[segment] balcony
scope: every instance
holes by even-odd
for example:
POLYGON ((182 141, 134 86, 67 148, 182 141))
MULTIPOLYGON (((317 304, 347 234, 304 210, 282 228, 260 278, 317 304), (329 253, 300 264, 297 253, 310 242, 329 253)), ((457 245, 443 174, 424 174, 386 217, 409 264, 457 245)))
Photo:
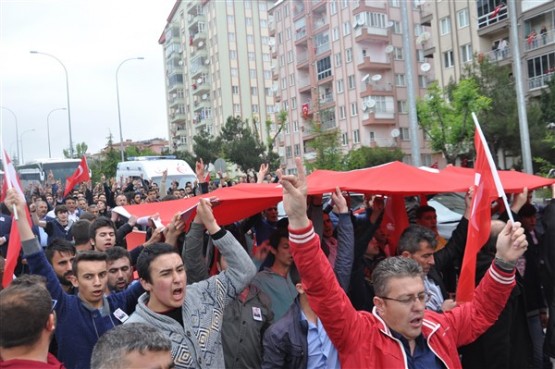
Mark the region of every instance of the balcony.
POLYGON ((303 3, 301 2, 295 2, 294 6, 293 7, 293 17, 296 17, 300 15, 305 13, 305 7, 303 3))
POLYGON ((175 136, 178 137, 186 137, 187 135, 187 131, 184 129, 179 129, 175 131, 175 136))
POLYGON ((363 98, 375 95, 388 96, 392 96, 394 95, 393 91, 393 87, 391 83, 387 82, 380 82, 380 84, 362 82, 360 88, 360 97, 363 98))
POLYGON ((528 86, 529 90, 539 89, 547 86, 555 74, 555 70, 550 72, 539 76, 534 77, 530 77, 528 81, 528 86))
POLYGON ((199 76, 199 75, 209 73, 208 66, 204 64, 195 64, 190 67, 190 76, 193 80, 194 79, 199 76))
POLYGON ((362 26, 355 29, 355 42, 374 42, 378 41, 389 42, 388 32, 387 28, 376 27, 362 26))
MULTIPOLYGON (((358 60, 357 68, 361 71, 382 71, 391 70, 392 66, 390 61, 379 61, 373 60, 368 56, 360 56, 358 60)), ((386 58, 390 58, 387 55, 386 58)))
POLYGON ((198 32, 192 36, 192 40, 195 47, 199 48, 205 45, 205 41, 207 37, 207 33, 204 31, 200 31, 198 32), (199 43, 203 42, 203 44, 202 45, 199 43))
POLYGON ((336 128, 336 123, 335 119, 331 119, 333 120, 328 120, 321 123, 321 129, 324 130, 328 130, 336 128))
POLYGON ((308 51, 304 50, 306 51, 297 53, 297 68, 300 69, 308 69, 308 51))
POLYGON ((330 46, 331 44, 330 42, 326 42, 315 47, 315 51, 316 55, 319 55, 330 50, 330 46))
POLYGON ((428 46, 430 47, 425 47, 423 50, 424 54, 423 54, 425 58, 433 58, 434 56, 435 50, 436 50, 435 46, 428 46))
POLYGON ((198 27, 199 22, 205 23, 206 21, 206 15, 201 13, 194 16, 195 15, 190 15, 188 19, 189 21, 189 28, 196 26, 198 27))
POLYGON ((297 45, 306 44, 308 38, 306 37, 307 35, 306 29, 307 28, 303 27, 295 31, 295 44, 297 45))
MULTIPOLYGON (((523 48, 525 51, 529 51, 537 49, 546 46, 555 44, 555 29, 550 30, 546 32, 542 34, 542 33, 534 35, 529 35, 524 43, 523 48)), ((550 46, 553 48, 554 46, 550 46)))
POLYGON ((276 25, 274 20, 272 19, 271 18, 268 22, 268 26, 269 36, 275 36, 275 30, 276 32, 275 25, 276 25))
POLYGON ((502 32, 506 32, 505 26, 508 26, 508 13, 506 5, 500 5, 492 11, 479 17, 478 18, 478 35, 483 37, 485 35, 494 35, 502 32))
POLYGON ((354 7, 353 14, 356 15, 362 12, 374 12, 377 10, 381 10, 383 11, 386 7, 386 1, 380 0, 359 0, 358 2, 358 6, 354 7))
POLYGON ((365 112, 363 115, 363 119, 362 123, 364 126, 373 125, 396 125, 395 112, 393 111, 385 111, 383 112, 365 112))
POLYGON ((170 122, 173 123, 185 122, 186 120, 186 114, 183 112, 175 112, 170 114, 170 122))
POLYGON ((512 60, 512 55, 511 48, 507 46, 504 50, 494 49, 496 50, 491 50, 491 51, 484 54, 484 57, 488 59, 491 62, 509 61, 512 60))
POLYGON ((197 83, 197 88, 193 90, 193 95, 207 94, 210 90, 211 86, 210 81, 207 79, 201 83, 197 83))
POLYGON ((193 103, 193 111, 197 112, 205 109, 211 107, 211 103, 208 97, 206 99, 202 99, 198 100, 193 103))
POLYGON ((327 25, 328 25, 329 21, 327 17, 323 17, 321 18, 315 19, 313 25, 313 32, 317 32, 322 28, 327 25))
POLYGON ((427 2, 420 5, 420 22, 422 26, 424 26, 431 27, 431 23, 433 19, 433 13, 431 7, 432 3, 428 2, 427 2))

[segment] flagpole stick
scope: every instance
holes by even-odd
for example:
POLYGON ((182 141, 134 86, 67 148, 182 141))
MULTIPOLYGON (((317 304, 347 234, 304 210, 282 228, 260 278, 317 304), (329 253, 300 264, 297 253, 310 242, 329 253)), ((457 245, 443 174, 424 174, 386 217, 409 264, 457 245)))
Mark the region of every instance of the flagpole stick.
POLYGON ((490 150, 477 118, 476 114, 472 111, 472 117, 481 140, 483 144, 486 155, 490 168, 492 168, 492 175, 496 188, 498 196, 502 198, 510 221, 514 224, 514 219, 504 190, 503 189, 497 169, 496 165, 491 154, 490 150))

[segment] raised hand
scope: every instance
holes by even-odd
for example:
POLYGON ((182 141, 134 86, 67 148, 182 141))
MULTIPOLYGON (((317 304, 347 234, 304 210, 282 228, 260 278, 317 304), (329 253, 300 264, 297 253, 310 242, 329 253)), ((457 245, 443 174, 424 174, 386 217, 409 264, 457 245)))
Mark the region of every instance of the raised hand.
POLYGON ((348 213, 349 211, 347 204, 347 202, 341 191, 337 186, 335 192, 331 194, 331 197, 340 214, 348 213))
POLYGON ((269 165, 265 163, 262 163, 260 166, 258 173, 257 179, 257 183, 263 183, 263 181, 268 172, 269 168, 269 165))
POLYGON ((284 175, 281 169, 278 170, 279 181, 283 188, 283 198, 284 208, 289 220, 289 227, 295 229, 306 228, 310 223, 306 214, 307 210, 306 200, 307 194, 307 189, 305 172, 300 157, 295 158, 298 176, 292 175, 284 175))
POLYGON ((516 222, 513 224, 509 221, 499 235, 497 240, 496 247, 497 251, 496 254, 496 258, 499 258, 508 263, 516 263, 517 259, 524 254, 528 246, 524 232, 524 230, 521 226, 520 222, 516 222))
POLYGON ((214 217, 212 210, 212 206, 211 202, 209 198, 201 198, 198 203, 197 210, 198 219, 202 222, 207 230, 210 234, 214 234, 220 230, 220 228, 217 223, 214 217))

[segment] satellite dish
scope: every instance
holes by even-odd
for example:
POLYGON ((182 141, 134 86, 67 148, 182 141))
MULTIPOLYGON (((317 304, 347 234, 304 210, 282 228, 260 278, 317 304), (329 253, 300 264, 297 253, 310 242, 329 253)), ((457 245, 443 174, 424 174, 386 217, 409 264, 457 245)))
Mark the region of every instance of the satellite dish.
POLYGON ((368 108, 372 108, 375 107, 376 103, 376 101, 374 99, 370 99, 366 101, 366 106, 367 104, 368 108))
POLYGON ((269 46, 274 46, 275 44, 275 40, 274 38, 270 38, 269 43, 268 41, 269 46))
POLYGON ((370 74, 366 74, 362 79, 362 80, 360 81, 365 82, 370 78, 370 74))
POLYGON ((416 43, 421 44, 425 42, 422 37, 422 34, 416 37, 416 43))
POLYGON ((178 63, 179 65, 183 65, 183 60, 179 60, 178 63))
POLYGON ((202 48, 204 46, 204 42, 202 41, 201 40, 198 44, 198 48, 202 48))
POLYGON ((220 158, 218 158, 214 163, 214 168, 216 171, 225 172, 226 170, 227 164, 224 159, 220 158))
POLYGON ((363 111, 365 112, 369 110, 369 108, 365 102, 363 101, 361 105, 363 111))
POLYGON ((203 81, 203 79, 202 78, 198 78, 197 80, 197 84, 201 84, 203 81))
POLYGON ((377 74, 373 76, 371 77, 373 78, 371 78, 373 82, 377 82, 381 80, 382 79, 382 75, 381 74, 377 74))
POLYGON ((357 25, 359 26, 363 26, 365 23, 364 19, 362 17, 358 17, 357 21, 356 22, 357 25))
POLYGON ((431 36, 429 32, 426 31, 420 34, 422 35, 418 36, 421 37, 424 42, 429 40, 431 36))
POLYGON ((206 59, 204 63, 205 65, 209 65, 210 63, 210 59, 206 59))
POLYGON ((431 67, 432 66, 428 63, 423 63, 420 68, 422 72, 426 72, 430 71, 431 67))
POLYGON ((396 138, 400 136, 400 130, 396 128, 392 129, 390 133, 393 138, 396 138))
POLYGON ((203 94, 202 97, 203 100, 205 100, 209 97, 208 96, 207 94, 203 94))
POLYGON ((388 20, 387 27, 388 28, 390 28, 394 26, 395 22, 390 20, 389 22, 388 20))
POLYGON ((385 48, 385 52, 388 54, 392 53, 394 50, 394 49, 393 45, 387 45, 385 48))

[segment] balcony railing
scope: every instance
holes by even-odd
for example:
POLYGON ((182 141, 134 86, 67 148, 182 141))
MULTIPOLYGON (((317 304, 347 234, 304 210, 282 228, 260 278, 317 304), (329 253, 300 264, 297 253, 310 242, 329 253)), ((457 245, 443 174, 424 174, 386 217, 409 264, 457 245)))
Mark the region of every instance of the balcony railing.
POLYGON ((334 100, 333 95, 332 93, 328 93, 320 96, 320 104, 325 104, 330 102, 334 100))
POLYGON ((330 43, 328 42, 320 45, 319 45, 315 48, 316 54, 317 55, 318 55, 329 50, 330 50, 330 43))
POLYGON ((538 76, 529 78, 529 88, 530 90, 544 87, 548 84, 555 74, 555 72, 551 71, 553 72, 548 73, 538 76))
POLYGON ((555 29, 550 30, 542 34, 541 32, 535 35, 529 35, 524 43, 524 49, 527 51, 532 50, 548 45, 555 43, 555 29))
POLYGON ((330 120, 322 122, 321 126, 322 130, 326 130, 331 129, 336 127, 336 123, 335 119, 331 119, 333 120, 330 120))
POLYGON ((323 17, 322 18, 316 19, 314 22, 314 28, 315 30, 326 25, 328 22, 327 18, 323 17))
POLYGON ((512 57, 512 53, 510 47, 507 47, 503 50, 496 49, 489 52, 484 55, 487 58, 491 61, 500 61, 508 59, 512 57))
POLYGON ((478 28, 480 29, 497 23, 507 18, 508 15, 507 6, 501 5, 497 8, 496 8, 489 13, 483 15, 478 18, 478 28))
POLYGON ((296 41, 301 39, 306 36, 306 29, 307 28, 303 27, 299 29, 297 29, 295 35, 295 39, 296 41))

